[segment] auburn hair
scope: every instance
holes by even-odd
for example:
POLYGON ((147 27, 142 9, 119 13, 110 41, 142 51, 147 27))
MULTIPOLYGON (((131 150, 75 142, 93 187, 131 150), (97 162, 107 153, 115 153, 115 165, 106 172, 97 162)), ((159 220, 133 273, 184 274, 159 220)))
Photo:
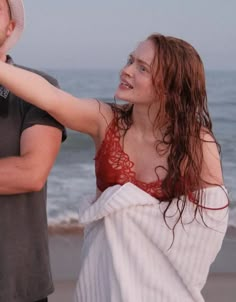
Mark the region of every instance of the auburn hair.
MULTIPOLYGON (((152 42, 155 48, 155 55, 152 64, 152 80, 156 94, 158 113, 156 116, 153 131, 160 128, 164 129, 164 137, 156 142, 157 153, 164 149, 168 151, 167 162, 168 166, 166 176, 162 183, 162 188, 165 198, 162 202, 167 202, 167 206, 163 216, 166 220, 166 214, 174 198, 177 198, 177 207, 180 213, 178 222, 182 218, 182 214, 186 204, 186 198, 194 192, 194 201, 196 205, 195 216, 198 208, 202 208, 202 190, 207 183, 201 176, 203 157, 202 147, 204 132, 208 133, 212 137, 211 141, 217 145, 220 153, 220 147, 215 138, 212 131, 212 123, 208 109, 204 67, 201 58, 195 49, 188 43, 180 39, 159 34, 152 34, 146 39, 152 42)), ((119 120, 119 124, 122 129, 127 131, 132 124, 132 115, 133 105, 128 104, 120 107, 113 103, 112 108, 119 120)), ((156 167, 156 173, 160 166, 156 167)))

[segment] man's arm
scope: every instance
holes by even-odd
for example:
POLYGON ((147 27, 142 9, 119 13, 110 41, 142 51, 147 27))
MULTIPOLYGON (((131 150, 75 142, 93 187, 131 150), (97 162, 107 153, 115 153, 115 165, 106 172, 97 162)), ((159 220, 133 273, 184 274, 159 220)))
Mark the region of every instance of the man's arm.
POLYGON ((43 125, 35 125, 23 131, 20 144, 20 156, 8 157, 0 159, 0 195, 9 195, 35 191, 39 191, 44 185, 50 172, 60 148, 62 136, 62 131, 55 127, 43 125))

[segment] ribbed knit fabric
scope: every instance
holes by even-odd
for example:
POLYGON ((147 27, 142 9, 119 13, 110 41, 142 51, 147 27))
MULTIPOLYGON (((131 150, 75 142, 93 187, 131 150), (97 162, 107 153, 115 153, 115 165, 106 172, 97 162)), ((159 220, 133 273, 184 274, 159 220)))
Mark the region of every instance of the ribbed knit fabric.
MULTIPOLYGON (((84 244, 81 252, 79 275, 75 295, 75 302, 200 302, 204 301, 201 292, 206 281, 210 266, 214 260, 221 247, 227 226, 228 216, 228 208, 221 210, 202 210, 203 222, 200 213, 193 221, 195 205, 189 201, 184 211, 182 219, 176 226, 173 240, 173 233, 167 226, 163 218, 163 212, 166 206, 164 203, 160 203, 154 198, 131 183, 122 186, 118 185, 108 188, 95 203, 80 212, 80 223, 85 227, 84 244)), ((203 195, 205 206, 213 208, 218 208, 227 204, 227 194, 219 187, 212 187, 204 190, 203 195)), ((174 225, 179 215, 176 209, 176 201, 174 201, 168 212, 167 222, 170 227, 174 225)))

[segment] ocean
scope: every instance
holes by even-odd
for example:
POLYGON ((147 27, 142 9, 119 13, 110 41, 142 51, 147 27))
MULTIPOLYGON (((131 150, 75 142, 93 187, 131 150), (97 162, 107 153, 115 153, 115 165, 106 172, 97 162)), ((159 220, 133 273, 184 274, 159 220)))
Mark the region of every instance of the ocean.
MULTIPOLYGON (((84 200, 89 200, 95 196, 95 191, 94 154, 95 156, 92 139, 88 136, 68 129, 68 138, 62 145, 59 155, 48 179, 48 216, 49 224, 70 223, 77 220, 78 204, 84 200)), ((229 193, 230 199, 230 218, 229 225, 236 230, 236 183, 235 185, 236 174, 236 71, 206 71, 206 78, 209 108, 213 124, 214 134, 221 145, 222 155, 222 161, 225 184, 229 193)), ((118 78, 119 71, 105 70, 45 70, 58 79, 60 87, 76 96, 83 97, 95 97, 104 101, 113 102, 113 94, 118 83, 118 78)))

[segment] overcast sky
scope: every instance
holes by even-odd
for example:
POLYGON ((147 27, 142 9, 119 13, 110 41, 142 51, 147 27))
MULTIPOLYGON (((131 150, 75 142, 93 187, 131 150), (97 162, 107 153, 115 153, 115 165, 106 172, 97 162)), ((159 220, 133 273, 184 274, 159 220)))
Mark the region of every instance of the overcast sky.
POLYGON ((190 42, 198 51, 203 60, 206 69, 232 69, 236 71, 236 0, 65 0, 25 0, 26 26, 23 36, 17 45, 11 52, 16 62, 25 65, 43 68, 119 69, 126 60, 127 56, 140 41, 153 32, 157 32, 178 37, 190 42))

